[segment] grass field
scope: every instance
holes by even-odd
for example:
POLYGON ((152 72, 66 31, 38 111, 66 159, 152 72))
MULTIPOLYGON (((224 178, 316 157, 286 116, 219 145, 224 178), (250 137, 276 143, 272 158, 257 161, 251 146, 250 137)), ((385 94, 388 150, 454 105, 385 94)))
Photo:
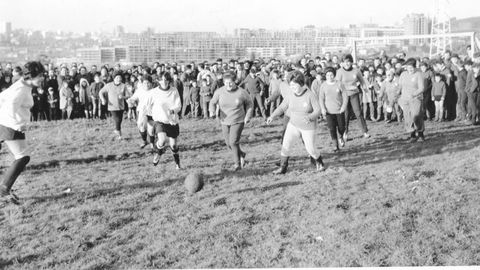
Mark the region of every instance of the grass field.
MULTIPOLYGON (((164 155, 158 167, 152 167, 150 151, 139 149, 140 140, 133 122, 124 122, 125 141, 113 141, 110 122, 76 120, 67 122, 33 124, 27 136, 32 146, 32 161, 13 189, 24 199, 21 206, 8 205, 4 210, 7 218, 0 229, 0 269, 30 269, 47 268, 68 269, 268 267, 389 266, 450 265, 480 265, 480 144, 479 128, 456 123, 427 123, 427 142, 411 144, 405 141, 406 136, 400 124, 368 123, 373 138, 363 139, 354 120, 351 133, 354 137, 339 154, 333 154, 327 129, 321 124, 318 144, 328 169, 320 174, 311 168, 305 151, 300 143, 287 174, 283 176, 273 176, 271 172, 279 158, 281 121, 265 127, 257 120, 243 132, 242 147, 247 153, 248 166, 241 172, 233 173, 228 171, 232 164, 216 122, 212 120, 184 120, 181 124, 180 148, 183 170, 176 172, 171 153, 164 155), (188 195, 183 185, 184 177, 194 170, 204 172, 206 183, 204 189, 193 195, 188 195)), ((1 166, 4 171, 12 159, 6 149, 1 149, 1 166)))

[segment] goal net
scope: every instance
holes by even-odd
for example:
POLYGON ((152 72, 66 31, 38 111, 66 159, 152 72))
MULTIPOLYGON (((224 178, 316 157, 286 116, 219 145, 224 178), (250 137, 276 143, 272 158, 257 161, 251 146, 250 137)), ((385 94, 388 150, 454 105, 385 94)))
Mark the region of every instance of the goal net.
POLYGON ((423 35, 376 37, 364 38, 357 38, 352 40, 352 54, 356 59, 363 58, 370 58, 379 57, 383 55, 393 56, 401 53, 405 53, 407 57, 415 57, 421 58, 425 57, 432 58, 436 57, 440 54, 443 54, 444 50, 449 50, 454 54, 458 54, 462 59, 467 56, 472 56, 474 51, 479 51, 477 42, 478 37, 475 37, 475 33, 471 32, 465 33, 455 33, 443 35, 423 35))

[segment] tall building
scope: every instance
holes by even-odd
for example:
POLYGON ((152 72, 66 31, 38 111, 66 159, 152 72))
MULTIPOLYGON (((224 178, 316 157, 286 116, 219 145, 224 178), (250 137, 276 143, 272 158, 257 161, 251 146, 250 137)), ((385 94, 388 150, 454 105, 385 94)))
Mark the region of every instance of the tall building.
POLYGON ((78 60, 87 64, 107 64, 105 63, 111 64, 125 61, 129 61, 130 59, 129 51, 127 47, 96 47, 92 48, 83 48, 76 51, 78 60))
POLYGON ((11 41, 10 40, 12 36, 12 23, 10 22, 6 22, 5 27, 5 34, 7 41, 11 41))
POLYGON ((125 34, 125 30, 123 26, 121 25, 117 25, 116 27, 115 25, 114 32, 114 36, 118 38, 123 36, 125 34))
MULTIPOLYGON (((403 26, 405 31, 405 35, 425 35, 430 34, 431 30, 431 20, 423 14, 413 13, 406 16, 403 21, 403 26)), ((428 41, 428 39, 418 39, 416 40, 412 40, 411 45, 415 45, 426 44, 428 41)))

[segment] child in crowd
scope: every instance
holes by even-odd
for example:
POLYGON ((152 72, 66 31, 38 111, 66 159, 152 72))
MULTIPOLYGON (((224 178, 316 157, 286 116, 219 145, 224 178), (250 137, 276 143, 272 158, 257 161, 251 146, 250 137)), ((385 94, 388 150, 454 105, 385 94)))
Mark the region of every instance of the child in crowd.
POLYGON ((435 105, 435 120, 436 122, 441 121, 443 121, 444 107, 444 102, 446 94, 446 85, 444 81, 442 80, 442 76, 440 73, 436 73, 435 76, 435 82, 433 82, 432 89, 432 101, 434 101, 435 105))
POLYGON ((57 104, 58 100, 56 96, 52 87, 49 87, 48 90, 48 95, 49 111, 49 115, 51 120, 57 120, 57 104))
POLYGON ((399 89, 398 87, 398 83, 395 79, 394 72, 393 70, 389 70, 386 75, 387 76, 381 87, 380 93, 383 93, 383 98, 385 106, 386 115, 385 120, 388 123, 392 122, 396 116, 398 118, 398 110, 397 112, 398 104, 398 94, 399 89))
POLYGON ((207 79, 202 79, 201 82, 202 86, 201 84, 200 92, 202 103, 203 117, 204 119, 209 118, 208 112, 209 104, 213 95, 212 91, 211 93, 211 88, 208 84, 207 79))
MULTIPOLYGON (((132 120, 136 120, 136 110, 135 103, 128 103, 127 101, 127 106, 128 110, 127 115, 127 119, 131 121, 132 120)), ((134 92, 135 92, 134 87, 134 83, 132 82, 127 82, 126 85, 126 91, 128 96, 133 96, 134 92)), ((130 77, 133 78, 134 78, 134 76, 130 77)))
POLYGON ((193 79, 190 81, 191 85, 190 94, 190 98, 192 110, 192 114, 194 118, 197 118, 199 116, 200 98, 200 89, 197 84, 197 81, 193 79))

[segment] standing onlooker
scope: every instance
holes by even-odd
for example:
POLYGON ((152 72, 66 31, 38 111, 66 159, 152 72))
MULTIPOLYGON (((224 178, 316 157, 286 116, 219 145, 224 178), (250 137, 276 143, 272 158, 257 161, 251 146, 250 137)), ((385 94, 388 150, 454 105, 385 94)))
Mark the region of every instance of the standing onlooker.
POLYGON ((434 77, 435 81, 432 86, 432 96, 431 100, 434 102, 435 106, 435 121, 443 121, 444 107, 444 102, 446 94, 446 85, 444 81, 442 81, 442 75, 438 73, 436 73, 434 77))
POLYGON ((190 101, 192 114, 193 118, 197 118, 199 116, 200 102, 200 87, 198 87, 197 82, 196 80, 192 79, 190 82, 191 86, 190 91, 190 101))
POLYGON ((478 124, 479 119, 480 103, 480 63, 474 63, 468 77, 467 88, 467 94, 469 95, 468 102, 469 107, 471 112, 471 123, 474 125, 478 124))
POLYGON ((213 92, 211 91, 211 87, 209 84, 208 79, 204 78, 206 79, 201 79, 201 84, 200 91, 202 107, 203 117, 204 119, 209 118, 208 111, 210 101, 213 95, 213 92))
POLYGON ((90 85, 89 92, 90 98, 91 96, 93 114, 93 118, 97 118, 104 119, 106 118, 106 112, 101 110, 102 107, 99 101, 99 94, 100 90, 104 87, 105 83, 101 81, 101 76, 98 72, 94 74, 94 82, 90 85))
POLYGON ((51 120, 57 120, 57 107, 58 99, 52 87, 49 87, 48 90, 48 94, 49 112, 49 116, 51 120))
MULTIPOLYGON (((81 104, 81 109, 82 107, 85 117, 88 119, 92 118, 92 101, 89 89, 89 84, 86 78, 82 78, 80 79, 79 88, 79 104, 81 104)), ((86 72, 85 75, 86 77, 86 72)))
POLYGON ((255 104, 259 107, 261 114, 264 119, 266 119, 266 112, 264 107, 262 98, 263 94, 264 84, 260 78, 256 76, 256 68, 252 67, 248 76, 240 83, 239 87, 243 88, 248 91, 254 103, 254 113, 255 111, 255 104))
POLYGON ((68 86, 68 82, 67 80, 63 80, 60 88, 59 95, 60 102, 59 103, 59 109, 61 110, 62 114, 62 119, 64 120, 68 119, 72 119, 73 104, 73 100, 74 96, 72 91, 68 86))
POLYGON ((457 117, 457 121, 467 120, 467 104, 468 100, 466 90, 465 92, 467 76, 467 71, 465 70, 463 61, 460 60, 455 62, 456 70, 455 87, 457 95, 457 103, 456 107, 457 117))
POLYGON ((432 95, 431 93, 432 89, 432 84, 434 80, 434 74, 432 70, 431 70, 426 62, 421 62, 420 65, 421 74, 424 80, 424 86, 425 90, 424 91, 424 105, 423 103, 426 118, 429 120, 433 119, 432 118, 432 105, 431 107, 432 101, 431 103, 432 95))

